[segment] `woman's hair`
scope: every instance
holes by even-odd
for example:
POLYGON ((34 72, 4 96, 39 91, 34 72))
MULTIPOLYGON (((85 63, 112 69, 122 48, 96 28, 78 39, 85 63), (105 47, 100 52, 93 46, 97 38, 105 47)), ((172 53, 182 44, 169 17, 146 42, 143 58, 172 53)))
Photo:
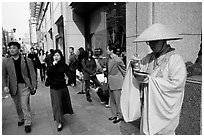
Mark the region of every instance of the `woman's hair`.
POLYGON ((84 49, 85 48, 81 47, 78 49, 79 53, 79 54, 83 54, 84 53, 84 49))
POLYGON ((94 58, 93 57, 93 51, 89 48, 85 50, 85 55, 84 55, 86 60, 87 58, 88 60, 89 56, 89 52, 91 52, 91 57, 89 58, 94 58))
POLYGON ((38 53, 40 55, 41 55, 41 51, 42 51, 42 55, 44 55, 45 54, 43 49, 40 49, 38 53))
POLYGON ((81 46, 78 50, 79 52, 78 56, 78 60, 82 60, 84 58, 85 52, 84 48, 82 47, 81 46))
POLYGON ((54 57, 55 53, 59 53, 59 54, 61 58, 59 62, 64 63, 65 63, 65 59, 61 51, 62 50, 57 49, 55 50, 54 51, 54 52, 52 56, 52 61, 53 59, 53 55, 54 57))
POLYGON ((114 54, 117 52, 117 49, 115 45, 114 44, 110 44, 109 46, 108 44, 108 48, 111 52, 112 49, 114 54))

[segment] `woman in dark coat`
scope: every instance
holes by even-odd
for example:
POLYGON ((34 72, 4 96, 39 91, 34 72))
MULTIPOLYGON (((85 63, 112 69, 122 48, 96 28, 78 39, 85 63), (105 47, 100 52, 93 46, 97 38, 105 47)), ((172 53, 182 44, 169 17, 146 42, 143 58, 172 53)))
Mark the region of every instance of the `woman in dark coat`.
POLYGON ((79 48, 77 54, 78 52, 77 57, 77 70, 79 71, 81 76, 82 76, 80 80, 81 80, 82 86, 81 92, 80 90, 77 94, 85 94, 84 89, 84 79, 82 75, 83 75, 82 68, 83 70, 82 61, 84 59, 85 51, 83 47, 81 47, 79 48))
POLYGON ((64 63, 64 58, 61 51, 57 49, 57 50, 54 51, 53 58, 53 62, 50 67, 47 71, 47 75, 50 80, 50 93, 53 111, 54 120, 56 121, 58 125, 57 128, 58 131, 61 131, 63 127, 63 122, 65 121, 64 116, 64 114, 73 114, 73 110, 72 108, 71 101, 68 89, 66 84, 65 75, 63 74, 66 74, 68 78, 72 78, 70 76, 70 71, 68 65, 64 63))
MULTIPOLYGON (((86 92, 87 101, 92 102, 90 92, 89 94, 90 90, 90 81, 91 79, 96 86, 98 90, 99 87, 101 87, 101 83, 98 80, 96 76, 96 72, 97 66, 95 61, 93 57, 92 58, 93 54, 93 51, 91 49, 87 49, 85 52, 85 57, 82 61, 83 70, 82 68, 82 70, 84 75, 85 85, 85 94, 86 92)), ((97 93, 97 90, 96 91, 97 93)))

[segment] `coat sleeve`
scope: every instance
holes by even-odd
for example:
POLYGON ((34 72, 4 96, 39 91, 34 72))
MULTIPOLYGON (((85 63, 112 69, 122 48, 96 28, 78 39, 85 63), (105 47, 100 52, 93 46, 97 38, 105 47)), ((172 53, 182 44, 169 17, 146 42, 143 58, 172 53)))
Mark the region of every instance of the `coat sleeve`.
POLYGON ((121 73, 123 76, 124 77, 125 77, 126 71, 126 67, 124 63, 121 59, 120 59, 117 60, 118 66, 118 68, 121 73))
POLYGON ((32 62, 30 58, 27 58, 27 60, 28 66, 30 71, 31 81, 33 88, 37 88, 37 83, 36 74, 33 63, 32 62))
POLYGON ((6 67, 6 62, 5 64, 6 60, 7 59, 3 59, 2 64, 2 90, 3 88, 8 86, 7 84, 8 82, 7 83, 8 77, 8 73, 6 67))
POLYGON ((50 67, 47 68, 47 73, 46 71, 47 76, 51 76, 53 73, 54 64, 53 66, 51 62, 50 67))

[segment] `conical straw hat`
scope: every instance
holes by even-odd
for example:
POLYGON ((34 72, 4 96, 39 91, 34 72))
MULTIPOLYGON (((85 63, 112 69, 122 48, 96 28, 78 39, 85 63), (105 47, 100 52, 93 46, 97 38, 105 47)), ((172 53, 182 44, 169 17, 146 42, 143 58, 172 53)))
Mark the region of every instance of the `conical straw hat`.
POLYGON ((175 40, 182 39, 182 37, 181 37, 177 34, 171 30, 166 26, 160 23, 157 23, 152 25, 148 28, 136 38, 133 42, 144 42, 148 41, 163 40, 175 40))

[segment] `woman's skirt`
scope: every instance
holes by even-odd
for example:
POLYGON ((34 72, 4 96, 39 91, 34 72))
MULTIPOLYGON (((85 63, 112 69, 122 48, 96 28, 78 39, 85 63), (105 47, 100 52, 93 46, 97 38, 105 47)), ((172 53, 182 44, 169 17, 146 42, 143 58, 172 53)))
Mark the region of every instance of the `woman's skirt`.
POLYGON ((59 123, 63 123, 64 121, 64 114, 73 114, 73 110, 72 108, 71 101, 68 89, 66 86, 65 88, 61 89, 50 89, 50 92, 52 107, 54 119, 56 121, 59 123))

